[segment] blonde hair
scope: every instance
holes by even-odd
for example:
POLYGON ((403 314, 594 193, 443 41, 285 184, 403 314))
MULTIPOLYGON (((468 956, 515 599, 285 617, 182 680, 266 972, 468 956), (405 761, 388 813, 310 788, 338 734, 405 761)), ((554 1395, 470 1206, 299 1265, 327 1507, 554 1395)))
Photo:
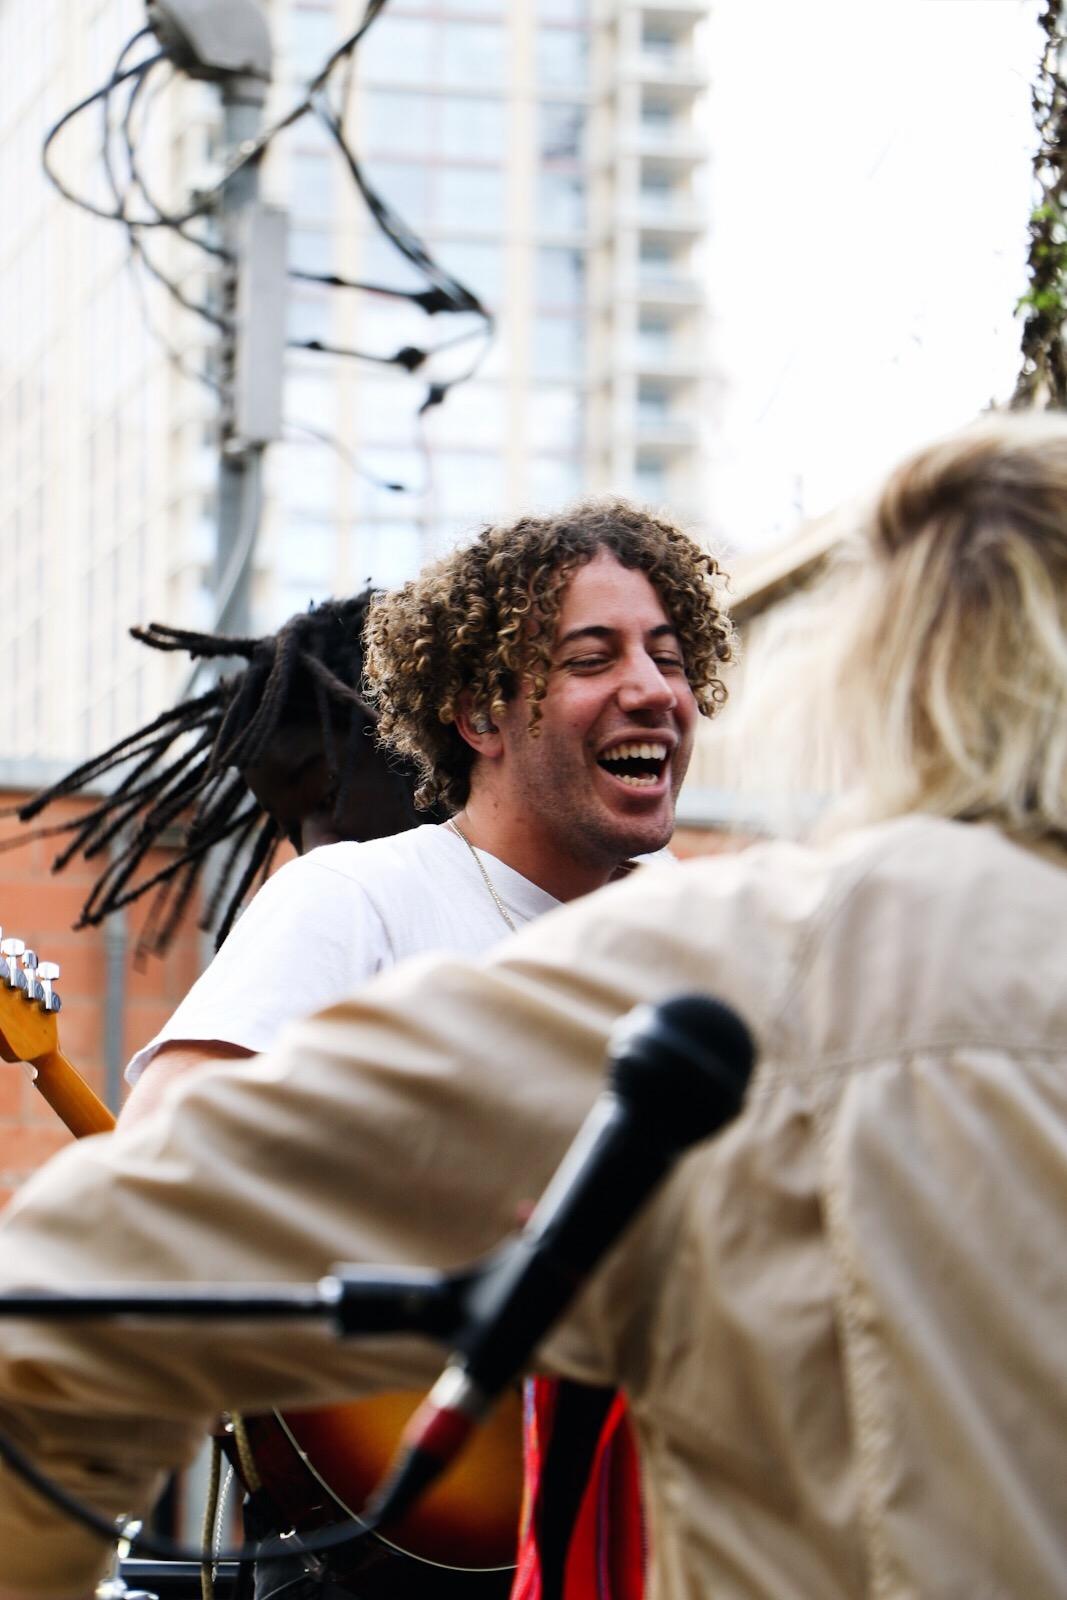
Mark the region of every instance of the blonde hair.
POLYGON ((778 782, 791 790, 817 790, 839 800, 829 813, 832 823, 871 821, 911 811, 994 822, 1027 836, 1067 832, 1067 416, 1043 414, 991 414, 962 432, 919 451, 892 472, 857 532, 846 540, 816 596, 794 600, 760 643, 762 681, 745 700, 745 723, 770 743, 791 732, 764 715, 777 686, 778 706, 799 733, 804 751, 794 762, 779 744, 778 782))

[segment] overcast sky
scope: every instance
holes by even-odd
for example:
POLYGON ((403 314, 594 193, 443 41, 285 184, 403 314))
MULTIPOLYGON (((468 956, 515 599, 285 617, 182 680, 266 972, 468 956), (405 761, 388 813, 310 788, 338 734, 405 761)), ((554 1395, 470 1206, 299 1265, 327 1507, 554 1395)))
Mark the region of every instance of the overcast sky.
POLYGON ((1018 366, 1019 326, 1012 312, 1023 287, 1034 131, 1028 93, 1041 46, 1038 0, 718 0, 712 34, 714 247, 710 264, 715 312, 714 359, 723 379, 713 481, 715 523, 730 542, 742 551, 783 541, 805 517, 821 514, 863 487, 912 445, 968 420, 991 399, 1010 396, 1018 366))

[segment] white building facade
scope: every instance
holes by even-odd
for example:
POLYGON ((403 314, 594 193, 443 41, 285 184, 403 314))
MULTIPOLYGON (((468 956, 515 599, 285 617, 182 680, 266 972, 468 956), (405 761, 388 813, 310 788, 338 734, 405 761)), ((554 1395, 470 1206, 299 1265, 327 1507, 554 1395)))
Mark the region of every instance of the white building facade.
MULTIPOLYGON (((663 508, 701 532, 707 515, 703 468, 713 416, 706 323, 706 0, 392 0, 357 51, 346 128, 367 178, 449 269, 493 310, 496 334, 477 373, 419 420, 426 375, 302 348, 309 340, 385 356, 408 344, 426 348, 478 328, 476 317, 427 317, 403 301, 292 279, 289 287, 284 439, 267 450, 265 499, 253 573, 253 627, 264 632, 313 599, 399 581, 483 522, 560 507, 581 493, 621 492, 663 508)), ((0 11, 0 187, 6 221, 0 240, 0 531, 8 565, 0 663, 9 693, 0 700, 0 755, 70 759, 103 746, 158 709, 182 684, 183 664, 130 642, 128 625, 155 619, 204 628, 212 624, 217 396, 191 373, 208 370, 217 330, 130 269, 125 232, 64 202, 41 173, 40 144, 48 125, 110 75, 122 45, 145 21, 140 0, 6 0, 0 11)), ((288 208, 292 267, 413 290, 426 285, 378 232, 326 132, 308 116, 274 140, 262 169, 263 195, 288 208)), ((147 90, 134 122, 139 158, 153 193, 169 205, 219 174, 220 114, 214 88, 182 79, 147 90)), ((266 7, 277 59, 266 121, 286 110, 364 9, 350 0, 275 0, 266 7)), ((101 121, 95 106, 59 137, 54 162, 73 188, 107 206, 100 159, 101 121)), ((216 305, 213 260, 155 229, 146 247, 195 304, 216 305)), ((431 364, 445 381, 470 363, 480 345, 476 337, 431 364)))

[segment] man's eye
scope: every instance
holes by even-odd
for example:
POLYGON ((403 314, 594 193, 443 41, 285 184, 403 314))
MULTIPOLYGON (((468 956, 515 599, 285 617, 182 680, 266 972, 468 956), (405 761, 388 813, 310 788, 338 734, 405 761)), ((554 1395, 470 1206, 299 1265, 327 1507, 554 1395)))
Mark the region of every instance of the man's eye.
POLYGON ((658 666, 663 669, 672 670, 680 670, 684 671, 684 660, 675 654, 658 654, 653 658, 658 666))
POLYGON ((601 656, 587 656, 569 659, 564 664, 567 668, 588 669, 594 669, 607 665, 608 657, 601 656))

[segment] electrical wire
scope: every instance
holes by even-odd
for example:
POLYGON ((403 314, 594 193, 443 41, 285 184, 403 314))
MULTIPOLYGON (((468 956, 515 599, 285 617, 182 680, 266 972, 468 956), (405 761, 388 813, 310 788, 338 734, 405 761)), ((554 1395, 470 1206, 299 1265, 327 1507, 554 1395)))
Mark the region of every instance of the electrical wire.
POLYGON ((450 300, 452 310, 473 312, 485 318, 489 316, 476 295, 438 265, 421 240, 379 195, 369 183, 346 139, 342 123, 324 95, 316 95, 313 110, 341 153, 349 172, 371 215, 396 249, 450 300))
POLYGON ((414 489, 403 483, 382 478, 370 470, 339 438, 305 421, 287 417, 284 424, 285 429, 295 430, 312 438, 334 451, 351 470, 377 488, 393 493, 410 493, 421 496, 425 489, 414 489))
MULTIPOLYGON (((62 115, 46 133, 41 152, 42 165, 48 179, 63 197, 83 210, 104 220, 126 222, 133 220, 143 227, 171 226, 170 222, 160 218, 128 219, 119 208, 105 209, 71 190, 60 178, 53 168, 49 159, 50 149, 59 133, 79 114, 97 102, 108 97, 117 87, 131 78, 143 75, 147 69, 166 59, 166 53, 161 51, 116 73, 103 85, 84 98, 62 115)), ((194 215, 202 209, 198 207, 194 215)))
MULTIPOLYGON (((171 366, 225 401, 228 390, 212 374, 191 365, 154 323, 141 273, 156 281, 176 304, 227 337, 233 337, 233 324, 211 306, 192 298, 149 252, 145 235, 149 229, 167 229, 195 250, 232 265, 232 253, 188 225, 196 220, 209 221, 226 187, 241 170, 262 157, 281 133, 310 113, 320 122, 337 150, 371 218, 395 250, 426 280, 426 287, 409 289, 291 268, 288 275, 299 281, 407 301, 427 315, 467 314, 479 317, 481 326, 427 346, 405 345, 388 355, 322 340, 288 340, 289 347, 316 354, 397 367, 426 381, 421 403, 413 407, 418 449, 426 465, 421 489, 384 479, 365 467, 339 439, 299 421, 289 424, 336 452, 357 475, 387 492, 425 494, 431 481, 429 445, 423 423, 427 412, 443 403, 453 388, 473 377, 482 365, 495 334, 495 320, 478 296, 438 263, 422 239, 369 182, 345 132, 345 119, 351 100, 357 47, 386 7, 387 0, 368 0, 359 23, 336 45, 287 111, 234 153, 215 182, 174 209, 164 208, 147 184, 138 150, 147 130, 148 108, 178 73, 166 47, 130 63, 129 54, 156 30, 150 25, 138 29, 122 47, 108 81, 63 114, 47 132, 41 149, 45 174, 63 196, 92 215, 122 224, 126 232, 131 276, 148 332, 160 343, 171 366), (56 139, 75 117, 99 102, 102 115, 101 163, 113 202, 109 209, 78 193, 61 179, 50 156, 56 139), (469 367, 452 377, 439 379, 429 373, 433 358, 479 337, 484 342, 469 367), (111 149, 117 132, 121 135, 126 169, 120 183, 111 149), (111 102, 125 85, 126 97, 116 131, 111 102), (340 67, 345 70, 336 107, 330 94, 340 67), (171 74, 163 80, 156 70, 166 65, 171 74)), ((219 610, 224 610, 233 590, 230 586, 219 610)))
MULTIPOLYGON (((150 259, 134 222, 128 220, 127 211, 130 194, 139 184, 133 151, 132 120, 134 108, 155 67, 162 63, 159 57, 138 64, 140 68, 133 76, 122 121, 123 136, 127 154, 128 175, 125 186, 120 188, 111 155, 113 131, 111 119, 111 96, 125 78, 124 65, 130 50, 152 30, 146 27, 134 34, 120 50, 109 84, 101 98, 102 120, 101 162, 114 202, 116 219, 126 222, 129 274, 141 308, 142 320, 150 335, 161 344, 169 362, 186 376, 204 384, 218 395, 221 388, 205 373, 191 368, 158 329, 153 321, 137 270, 138 264, 165 287, 180 304, 209 321, 222 324, 208 308, 194 304, 150 259)), ((151 205, 152 198, 140 187, 151 205)))

